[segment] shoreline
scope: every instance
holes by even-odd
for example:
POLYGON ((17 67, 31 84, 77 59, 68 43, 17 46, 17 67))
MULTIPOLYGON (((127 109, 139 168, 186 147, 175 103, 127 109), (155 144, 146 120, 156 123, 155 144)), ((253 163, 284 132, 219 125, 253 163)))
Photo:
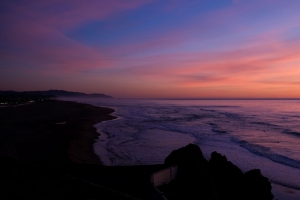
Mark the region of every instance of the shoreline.
POLYGON ((149 176, 155 171, 162 169, 163 165, 139 166, 124 167, 120 166, 116 167, 106 166, 102 164, 101 159, 94 151, 94 143, 99 135, 95 125, 103 121, 117 118, 109 114, 114 113, 113 109, 68 101, 54 101, 29 104, 24 106, 0 108, 0 161, 2 169, 0 174, 2 178, 0 182, 0 198, 9 199, 17 199, 21 198, 32 199, 67 199, 71 198, 80 199, 103 199, 103 197, 110 197, 113 199, 150 199, 150 194, 148 190, 149 182, 149 176))
MULTIPOLYGON (((100 107, 88 104, 69 101, 54 101, 30 104, 18 107, 0 108, 0 123, 1 127, 8 122, 4 130, 10 130, 10 132, 15 134, 20 130, 24 131, 22 134, 5 138, 7 139, 0 142, 0 156, 3 151, 3 143, 8 142, 12 148, 6 148, 8 153, 10 149, 11 157, 17 158, 34 163, 59 166, 61 170, 68 174, 74 173, 75 177, 82 177, 83 180, 89 180, 90 175, 92 177, 98 176, 100 180, 92 179, 92 182, 96 180, 99 184, 134 196, 135 192, 123 186, 127 184, 137 186, 132 183, 125 182, 116 186, 115 184, 110 185, 105 181, 100 182, 101 179, 109 181, 113 179, 120 182, 121 178, 125 180, 129 171, 132 177, 139 177, 142 173, 148 179, 150 173, 156 166, 151 165, 146 166, 152 169, 144 173, 143 166, 123 166, 113 167, 104 165, 101 154, 96 153, 95 144, 101 134, 96 125, 104 121, 117 119, 116 116, 111 115, 115 110, 111 108, 104 107, 100 107), (36 151, 25 150, 26 148, 32 149, 36 151), (82 164, 93 164, 91 165, 80 165, 82 164), (16 151, 11 151, 14 147, 16 151), (35 142, 40 143, 38 146, 35 142)), ((277 196, 284 196, 283 193, 277 196)), ((145 195, 143 191, 140 195, 145 195)), ((2 132, 0 138, 3 138, 2 132)), ((27 178, 31 181, 33 179, 27 178)))
MULTIPOLYGON (((268 167, 270 162, 273 168, 273 165, 278 165, 278 163, 271 160, 266 157, 260 156, 256 154, 241 146, 236 141, 236 148, 232 148, 230 140, 224 143, 227 148, 223 148, 223 140, 217 141, 222 145, 217 145, 215 140, 211 140, 213 136, 209 137, 205 136, 205 144, 209 146, 211 150, 207 151, 209 156, 211 152, 216 151, 226 155, 229 160, 240 167, 245 172, 251 169, 257 168, 261 169, 263 173, 266 177, 270 178, 270 181, 274 187, 272 190, 274 195, 275 195, 275 199, 298 199, 300 190, 294 187, 295 184, 289 184, 293 187, 289 187, 289 185, 282 185, 286 179, 284 179, 284 174, 288 174, 285 172, 291 172, 288 170, 281 170, 281 174, 277 174, 268 167), (259 167, 260 163, 266 163, 268 164, 259 167), (218 151, 216 147, 222 150, 218 151), (247 164, 249 163, 254 163, 251 165, 247 164), (279 182, 273 180, 279 180, 279 182), (251 160, 254 158, 253 162, 251 160), (242 151, 239 150, 242 149, 242 151), (238 156, 235 155, 238 154, 238 156)), ((119 124, 124 130, 121 131, 125 131, 126 127, 121 123, 117 123, 114 126, 112 122, 108 121, 104 123, 104 130, 108 130, 111 135, 114 135, 115 126, 119 124), (106 127, 112 127, 111 131, 105 128, 106 123, 108 126, 106 127)), ((123 115, 124 118, 128 117, 130 119, 131 115, 124 115, 126 112, 126 108, 122 107, 123 115)), ((116 106, 118 102, 114 103, 103 103, 100 105, 109 105, 116 106)), ((286 183, 293 183, 297 181, 288 179, 286 183)), ((283 166, 278 169, 284 169, 289 167, 284 165, 283 166)), ((202 146, 203 142, 197 144, 201 147, 203 151, 202 146)), ((217 103, 212 102, 208 105, 213 105, 217 103)), ((134 125, 137 123, 132 123, 127 126, 134 125)), ((93 101, 85 101, 87 102, 96 103, 93 101)), ((267 121, 264 124, 265 127, 267 125, 267 121)), ((112 139, 110 144, 114 144, 112 139)), ((133 119, 129 122, 135 122, 133 119)), ((119 146, 114 145, 116 149, 119 146)), ((120 103, 123 103, 122 105, 125 105, 121 100, 120 103)), ((119 135, 123 137, 123 134, 119 135)), ((100 156, 102 158, 101 153, 100 156)))
POLYGON ((97 131, 96 125, 104 121, 117 119, 111 113, 115 112, 114 109, 103 107, 94 106, 89 104, 83 104, 85 108, 90 109, 81 121, 81 123, 78 128, 77 137, 70 141, 68 152, 68 156, 72 162, 90 164, 97 164, 103 165, 103 163, 100 156, 95 153, 95 149, 94 147, 95 143, 99 138, 101 134, 99 131, 97 131), (82 151, 83 148, 86 151, 82 151))
POLYGON ((0 135, 0 153, 8 156, 30 162, 42 164, 61 164, 71 162, 77 163, 94 164, 103 165, 102 161, 94 151, 94 144, 100 133, 97 132, 95 125, 103 121, 108 120, 115 119, 116 117, 109 115, 115 111, 110 108, 98 107, 87 104, 68 101, 55 100, 45 102, 41 102, 14 107, 2 107, 0 114, 0 124, 3 131, 0 135))

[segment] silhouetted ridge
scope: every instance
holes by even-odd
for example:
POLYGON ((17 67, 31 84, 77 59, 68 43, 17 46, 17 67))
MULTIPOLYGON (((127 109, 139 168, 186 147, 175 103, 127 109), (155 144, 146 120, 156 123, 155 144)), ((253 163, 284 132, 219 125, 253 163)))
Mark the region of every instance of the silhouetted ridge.
POLYGON ((57 97, 76 97, 80 96, 89 97, 111 98, 113 97, 104 94, 100 94, 96 93, 88 94, 84 93, 67 91, 63 90, 49 90, 45 91, 26 91, 22 92, 10 91, 0 91, 0 96, 38 96, 57 97))
POLYGON ((89 97, 108 98, 112 98, 113 97, 104 94, 100 94, 96 93, 89 94, 77 92, 74 92, 62 90, 49 90, 47 91, 38 91, 42 94, 47 95, 53 95, 59 97, 59 96, 66 97, 76 97, 80 96, 89 97))

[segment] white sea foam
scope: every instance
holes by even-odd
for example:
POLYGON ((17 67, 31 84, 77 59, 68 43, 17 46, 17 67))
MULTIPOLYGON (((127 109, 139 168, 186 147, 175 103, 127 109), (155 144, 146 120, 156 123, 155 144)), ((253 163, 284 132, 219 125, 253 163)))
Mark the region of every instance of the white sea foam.
POLYGON ((286 194, 287 199, 300 199, 300 112, 299 101, 291 100, 246 100, 241 101, 227 100, 220 101, 196 100, 192 101, 182 100, 178 101, 172 100, 139 100, 99 99, 77 99, 77 101, 89 103, 94 105, 118 108, 114 114, 120 118, 116 120, 103 122, 95 126, 102 133, 95 145, 95 151, 106 165, 121 165, 154 164, 163 163, 166 156, 173 150, 191 143, 199 144, 205 157, 209 159, 211 151, 217 151, 225 156, 244 171, 257 168, 274 183, 274 194, 281 198, 286 194))

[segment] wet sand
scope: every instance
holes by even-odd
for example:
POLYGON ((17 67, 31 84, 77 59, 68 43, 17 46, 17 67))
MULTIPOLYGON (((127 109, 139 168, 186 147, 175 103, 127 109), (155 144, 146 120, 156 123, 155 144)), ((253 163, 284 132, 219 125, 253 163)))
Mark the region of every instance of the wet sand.
POLYGON ((4 107, 0 108, 0 153, 4 155, 30 162, 37 163, 50 163, 55 164, 73 162, 78 163, 101 164, 101 159, 93 152, 93 144, 95 139, 97 139, 99 134, 93 126, 95 124, 105 120, 110 120, 116 118, 110 115, 115 110, 108 108, 96 107, 91 105, 72 102, 52 100, 54 101, 33 103, 12 107, 4 107))
POLYGON ((0 107, 0 163, 1 167, 0 174, 0 199, 112 199, 151 199, 150 190, 150 175, 155 171, 162 169, 164 165, 116 167, 103 166, 98 156, 93 152, 93 141, 99 137, 93 125, 104 120, 115 119, 110 114, 115 110, 108 108, 104 108, 72 102, 58 101, 47 102, 35 103, 13 107, 0 107))

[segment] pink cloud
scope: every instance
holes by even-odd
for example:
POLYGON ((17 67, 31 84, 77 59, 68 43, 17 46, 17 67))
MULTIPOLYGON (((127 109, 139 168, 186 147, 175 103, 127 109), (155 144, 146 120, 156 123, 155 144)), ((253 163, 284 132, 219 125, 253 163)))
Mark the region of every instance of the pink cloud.
POLYGON ((218 87, 247 87, 267 85, 269 80, 278 81, 279 77, 283 75, 286 77, 281 77, 286 84, 296 85, 297 81, 291 79, 300 75, 300 70, 297 68, 300 63, 300 42, 269 41, 271 42, 253 44, 236 49, 217 52, 172 54, 148 57, 144 62, 140 61, 132 61, 130 65, 124 68, 120 73, 130 79, 134 76, 143 77, 143 82, 149 82, 154 81, 174 88, 205 87, 209 86, 218 87))
POLYGON ((87 21, 104 19, 124 11, 134 9, 148 2, 146 1, 137 1, 133 0, 127 1, 68 1, 57 0, 55 1, 24 1, 17 4, 11 2, 3 4, 8 10, 0 14, 1 20, 4 30, 0 34, 5 46, 5 52, 1 53, 1 58, 8 60, 21 61, 27 62, 31 65, 37 65, 41 68, 46 67, 45 69, 48 72, 47 67, 56 70, 65 70, 71 72, 108 67, 111 61, 104 59, 108 56, 104 51, 97 49, 97 50, 83 45, 64 36, 61 30, 71 28, 87 21), (65 9, 59 9, 60 6, 65 9))

